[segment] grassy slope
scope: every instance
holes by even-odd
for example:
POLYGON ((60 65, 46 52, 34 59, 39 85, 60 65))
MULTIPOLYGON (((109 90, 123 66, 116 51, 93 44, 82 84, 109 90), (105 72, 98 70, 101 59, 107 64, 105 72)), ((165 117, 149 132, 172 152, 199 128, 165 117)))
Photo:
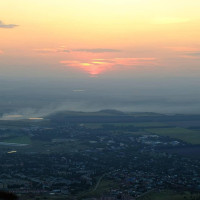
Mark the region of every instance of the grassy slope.
POLYGON ((31 140, 29 136, 18 136, 20 137, 15 137, 4 140, 3 142, 11 143, 24 144, 31 144, 31 140))

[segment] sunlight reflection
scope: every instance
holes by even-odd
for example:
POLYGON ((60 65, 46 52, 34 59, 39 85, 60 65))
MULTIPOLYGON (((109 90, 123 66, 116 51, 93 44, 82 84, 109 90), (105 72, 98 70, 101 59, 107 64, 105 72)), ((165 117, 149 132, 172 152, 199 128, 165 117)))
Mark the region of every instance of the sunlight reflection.
POLYGON ((93 59, 88 62, 83 62, 75 60, 61 61, 59 62, 67 67, 73 67, 78 68, 88 73, 90 76, 95 77, 106 72, 116 70, 127 70, 134 66, 151 66, 155 64, 156 58, 115 58, 111 59, 93 59))

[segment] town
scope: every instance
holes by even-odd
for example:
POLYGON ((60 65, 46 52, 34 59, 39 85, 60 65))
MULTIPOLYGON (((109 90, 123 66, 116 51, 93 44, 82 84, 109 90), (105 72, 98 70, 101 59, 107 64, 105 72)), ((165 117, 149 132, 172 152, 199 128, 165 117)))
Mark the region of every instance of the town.
POLYGON ((190 145, 181 140, 159 135, 146 133, 134 126, 128 126, 121 128, 117 128, 111 125, 106 125, 101 128, 91 128, 84 124, 70 124, 56 125, 48 127, 44 126, 35 126, 15 129, 16 133, 12 133, 14 129, 5 128, 1 128, 1 141, 0 168, 1 172, 0 177, 0 189, 18 194, 22 196, 47 196, 82 199, 106 196, 115 198, 126 195, 126 199, 131 199, 138 198, 151 191, 165 190, 169 189, 196 192, 200 192, 200 160, 195 158, 180 155, 167 152, 166 149, 181 148, 185 148, 190 145), (19 145, 16 139, 21 137, 27 143, 19 145), (16 143, 12 142, 2 142, 6 139, 15 137, 16 143))

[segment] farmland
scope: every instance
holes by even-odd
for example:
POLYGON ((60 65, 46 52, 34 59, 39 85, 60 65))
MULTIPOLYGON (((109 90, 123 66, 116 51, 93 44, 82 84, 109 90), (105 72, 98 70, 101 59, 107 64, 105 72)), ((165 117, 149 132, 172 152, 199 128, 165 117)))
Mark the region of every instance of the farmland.
POLYGON ((164 136, 168 136, 174 138, 179 139, 185 142, 193 144, 200 144, 200 131, 191 130, 184 128, 175 127, 173 128, 162 128, 146 129, 146 131, 152 134, 155 134, 164 136))

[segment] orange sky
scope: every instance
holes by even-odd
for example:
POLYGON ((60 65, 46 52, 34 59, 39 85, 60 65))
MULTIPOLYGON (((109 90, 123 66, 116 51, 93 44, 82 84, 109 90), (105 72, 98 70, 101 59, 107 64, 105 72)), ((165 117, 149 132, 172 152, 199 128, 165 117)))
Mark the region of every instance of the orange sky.
POLYGON ((134 73, 134 74, 153 71, 157 74, 166 73, 170 73, 186 75, 200 75, 199 65, 200 61, 200 0, 162 0, 75 0, 71 1, 63 0, 7 0, 1 2, 0 13, 0 73, 4 75, 11 74, 28 75, 33 74, 37 75, 42 74, 54 76, 56 74, 68 75, 85 74, 90 77, 103 76, 103 74, 121 73, 121 71, 127 71, 128 74, 134 73))

